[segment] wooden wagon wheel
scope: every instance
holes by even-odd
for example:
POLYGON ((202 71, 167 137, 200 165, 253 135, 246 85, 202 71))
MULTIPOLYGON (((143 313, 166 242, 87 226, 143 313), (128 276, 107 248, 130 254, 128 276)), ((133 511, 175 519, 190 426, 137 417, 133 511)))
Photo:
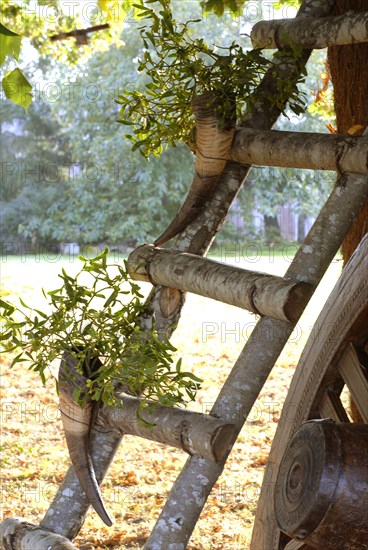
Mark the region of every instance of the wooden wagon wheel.
MULTIPOLYGON (((274 505, 277 476, 286 447, 303 422, 310 419, 331 418, 338 422, 349 422, 348 407, 341 399, 341 393, 346 385, 356 404, 364 423, 368 425, 368 380, 367 376, 368 328, 368 236, 366 236, 345 268, 318 319, 301 357, 289 390, 275 437, 266 469, 257 511, 251 546, 251 550, 297 550, 311 548, 303 543, 291 539, 279 530, 275 518, 274 505)), ((364 544, 352 548, 367 548, 364 544)))

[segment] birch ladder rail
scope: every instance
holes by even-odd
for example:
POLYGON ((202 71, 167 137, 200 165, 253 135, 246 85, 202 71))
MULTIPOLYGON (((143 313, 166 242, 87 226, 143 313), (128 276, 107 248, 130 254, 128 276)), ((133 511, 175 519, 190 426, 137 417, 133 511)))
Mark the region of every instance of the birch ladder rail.
MULTIPOLYGON (((201 415, 190 411, 158 407, 152 418, 156 425, 150 432, 127 422, 123 412, 119 419, 105 408, 100 415, 106 425, 118 427, 121 431, 179 447, 191 455, 175 483, 158 520, 145 546, 146 550, 185 549, 208 495, 222 471, 229 453, 263 385, 310 297, 336 253, 353 220, 368 197, 367 161, 368 135, 360 137, 309 135, 311 149, 305 150, 305 134, 269 131, 281 111, 261 94, 253 114, 242 122, 234 140, 231 154, 215 191, 209 199, 205 210, 175 241, 175 250, 162 250, 146 244, 132 253, 129 262, 132 275, 138 279, 151 281, 155 286, 149 299, 155 314, 157 331, 171 331, 180 314, 185 290, 241 306, 262 315, 221 390, 209 415, 201 415), (230 267, 202 258, 210 246, 248 172, 252 163, 338 170, 337 182, 315 223, 302 244, 284 277, 275 277, 230 267), (196 282, 188 277, 184 267, 191 261, 204 278, 196 282), (286 143, 292 144, 291 154, 286 160, 281 153, 286 143), (322 159, 317 143, 324 143, 324 155, 322 159)), ((256 42, 274 46, 283 46, 284 33, 305 45, 304 62, 308 59, 311 47, 326 47, 331 41, 352 40, 368 40, 362 29, 368 16, 347 14, 339 21, 327 17, 334 4, 333 0, 306 0, 302 4, 295 21, 258 23, 251 35, 256 42), (306 17, 310 18, 309 31, 302 24, 306 17), (336 31, 338 23, 345 30, 342 34, 336 31), (323 26, 322 40, 318 28, 322 22, 323 26)), ((89 505, 83 493, 77 491, 78 481, 71 468, 39 527, 48 533, 47 548, 74 548, 68 539, 74 539, 82 524, 89 505), (61 505, 71 487, 74 493, 70 511, 61 505), (64 514, 55 515, 61 506, 64 514)), ((92 442, 92 454, 98 481, 102 479, 122 439, 115 434, 96 433, 92 442), (104 456, 99 452, 105 444, 104 456)), ((31 548, 46 549, 39 534, 32 540, 33 525, 28 530, 23 521, 11 520, 0 525, 0 544, 16 540, 17 548, 31 548)), ((280 75, 297 69, 284 63, 273 66, 259 87, 277 96, 277 80, 280 75)), ((336 397, 326 392, 320 409, 332 411, 339 420, 346 418, 336 404, 336 397)), ((272 550, 277 547, 275 540, 267 539, 256 532, 251 550, 272 550)), ((359 366, 352 350, 348 358, 355 366, 355 378, 352 385, 362 408, 359 385, 359 366)), ((288 539, 281 548, 292 550, 307 548, 304 543, 288 539)), ((131 417, 139 402, 135 397, 123 396, 131 417)), ((143 318, 141 323, 149 325, 150 319, 143 318)))

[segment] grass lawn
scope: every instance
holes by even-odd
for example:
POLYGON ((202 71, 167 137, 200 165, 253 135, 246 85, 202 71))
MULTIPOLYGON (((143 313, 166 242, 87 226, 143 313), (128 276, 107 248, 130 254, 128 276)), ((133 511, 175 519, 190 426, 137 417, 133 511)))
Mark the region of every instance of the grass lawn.
MULTIPOLYGON (((188 548, 206 550, 214 549, 243 550, 249 547, 253 519, 265 464, 285 396, 300 353, 316 318, 341 270, 341 261, 335 261, 331 265, 278 361, 259 397, 229 459, 223 474, 214 488, 196 528, 188 548)), ((11 516, 20 516, 35 524, 40 521, 69 465, 68 455, 61 428, 55 388, 51 380, 43 388, 37 375, 21 364, 9 370, 9 357, 0 356, 2 385, 1 431, 2 467, 1 471, 2 493, 1 520, 11 516)), ((106 527, 92 510, 75 542, 81 548, 111 549, 142 548, 175 478, 186 460, 186 455, 177 450, 127 435, 103 484, 102 491, 107 508, 116 520, 111 528, 106 527)), ((256 321, 255 316, 234 307, 190 294, 184 308, 180 324, 172 340, 186 368, 205 380, 195 403, 189 405, 191 409, 205 412, 209 410, 256 321)), ((36 306, 42 297, 41 287, 50 290, 58 287, 61 281, 57 276, 62 267, 74 274, 80 267, 77 259, 65 257, 52 261, 30 256, 22 259, 9 256, 2 264, 2 291, 8 294, 6 299, 13 301, 19 296, 36 306)), ((219 253, 221 259, 249 269, 282 275, 291 260, 291 253, 254 255, 239 253, 225 255, 223 248, 219 253)), ((142 284, 143 293, 149 293, 149 284, 142 284)))

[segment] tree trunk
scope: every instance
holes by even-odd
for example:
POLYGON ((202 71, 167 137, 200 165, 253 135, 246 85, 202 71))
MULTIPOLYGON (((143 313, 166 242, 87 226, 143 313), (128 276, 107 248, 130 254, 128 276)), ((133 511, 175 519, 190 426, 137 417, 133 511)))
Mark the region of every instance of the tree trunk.
MULTIPOLYGON (((338 133, 345 133, 356 124, 362 126, 361 133, 368 124, 368 73, 367 69, 368 49, 368 43, 329 47, 328 58, 331 76, 334 89, 334 97, 337 125, 338 133)), ((343 242, 342 248, 343 258, 346 263, 363 237, 368 231, 368 200, 360 212, 352 227, 343 242)), ((333 14, 339 15, 350 10, 359 11, 368 11, 368 0, 337 0, 333 14)))

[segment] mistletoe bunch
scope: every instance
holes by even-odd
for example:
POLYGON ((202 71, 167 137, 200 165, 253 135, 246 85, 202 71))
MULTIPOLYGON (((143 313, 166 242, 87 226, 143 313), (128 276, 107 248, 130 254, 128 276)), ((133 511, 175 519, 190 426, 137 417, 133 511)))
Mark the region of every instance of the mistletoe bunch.
MULTIPOLYGON (((234 42, 228 47, 224 48, 214 45, 210 47, 202 38, 191 38, 191 26, 201 20, 192 20, 178 24, 173 17, 170 0, 147 0, 139 6, 140 18, 149 22, 141 28, 143 52, 138 65, 138 71, 145 76, 145 85, 140 89, 126 89, 116 100, 121 106, 119 123, 131 126, 133 131, 126 136, 133 142, 132 150, 139 149, 144 156, 160 155, 165 145, 175 146, 177 142, 191 142, 194 128, 194 119, 191 108, 192 100, 210 91, 220 107, 223 120, 232 118, 235 97, 238 116, 252 110, 252 94, 272 64, 259 48, 246 51, 238 44, 234 42), (159 11, 149 4, 159 5, 159 11)), ((279 86, 281 94, 278 101, 291 96, 290 106, 295 113, 301 110, 301 103, 294 82, 280 81, 279 86)), ((292 54, 297 62, 300 51, 293 47, 292 54)), ((280 52, 278 62, 282 62, 285 54, 280 52)), ((286 52, 290 63, 290 52, 286 52)))
POLYGON ((81 405, 86 399, 101 400, 106 405, 119 405, 120 401, 115 394, 116 386, 123 386, 129 393, 170 406, 185 403, 187 398, 194 399, 200 380, 192 374, 181 370, 181 360, 174 364, 173 355, 176 350, 166 338, 161 338, 153 327, 148 331, 142 328, 141 317, 147 313, 139 287, 129 276, 127 264, 107 264, 108 248, 102 254, 93 259, 81 258, 84 266, 74 278, 63 270, 60 276, 63 284, 59 289, 43 293, 48 302, 44 310, 30 308, 21 300, 22 309, 10 304, 4 300, 0 300, 1 319, 3 326, 1 338, 4 351, 17 353, 12 362, 12 366, 19 362, 25 362, 31 370, 38 372, 44 384, 53 361, 62 358, 65 352, 71 353, 77 359, 77 371, 84 375, 84 365, 96 357, 102 364, 91 381, 87 381, 87 392, 73 396, 81 405))

